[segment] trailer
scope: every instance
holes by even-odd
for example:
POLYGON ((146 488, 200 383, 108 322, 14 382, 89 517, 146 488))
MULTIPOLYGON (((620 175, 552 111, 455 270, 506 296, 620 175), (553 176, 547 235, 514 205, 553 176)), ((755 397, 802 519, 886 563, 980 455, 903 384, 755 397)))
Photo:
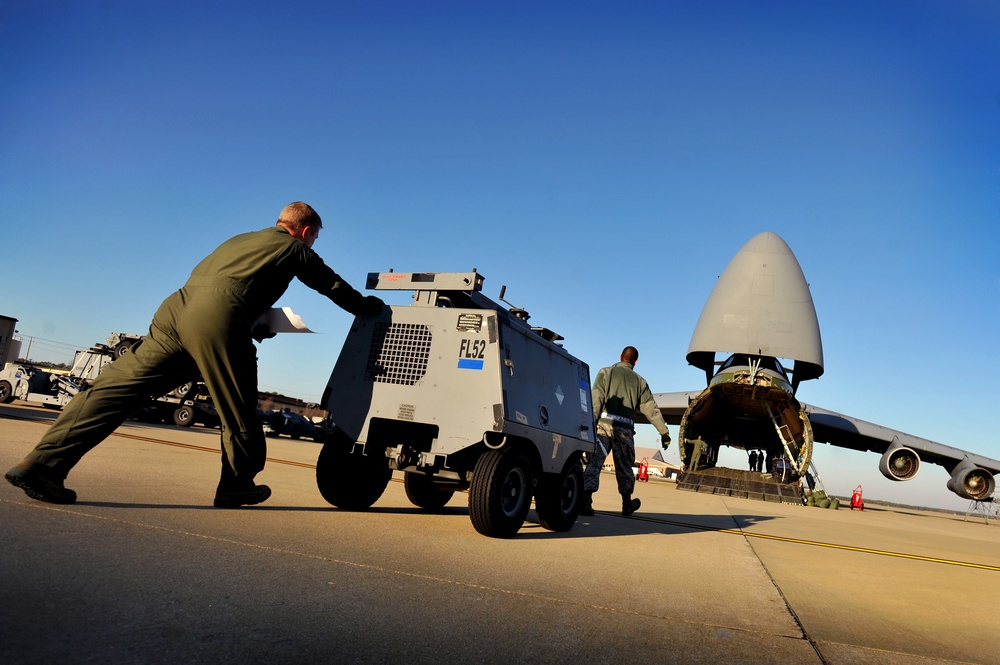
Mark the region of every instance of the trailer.
POLYGON ((321 401, 337 426, 337 435, 323 445, 317 464, 317 484, 324 499, 340 508, 362 510, 371 507, 382 495, 394 470, 402 472, 407 497, 414 505, 429 510, 440 510, 457 491, 468 490, 470 518, 475 529, 488 537, 514 537, 527 517, 533 495, 540 524, 551 531, 569 531, 578 517, 583 489, 583 456, 594 451, 595 433, 588 365, 568 353, 558 342, 564 338, 547 329, 528 326, 529 313, 511 305, 510 310, 481 294, 484 277, 476 271, 466 273, 370 273, 367 289, 414 291, 412 306, 388 306, 380 316, 355 318, 321 401))

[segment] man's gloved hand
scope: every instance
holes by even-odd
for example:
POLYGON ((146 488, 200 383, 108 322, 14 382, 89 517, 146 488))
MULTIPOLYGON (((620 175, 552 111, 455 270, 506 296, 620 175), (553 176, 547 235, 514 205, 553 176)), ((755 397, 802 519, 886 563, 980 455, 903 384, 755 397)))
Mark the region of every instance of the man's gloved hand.
POLYGON ((661 435, 661 445, 662 449, 666 450, 669 446, 671 442, 671 438, 668 432, 661 435))
POLYGON ((364 299, 361 310, 361 314, 372 316, 380 314, 385 306, 385 303, 378 297, 369 295, 364 297, 364 299))
POLYGON ((254 323, 251 329, 251 337, 258 342, 262 342, 264 339, 276 337, 276 333, 271 331, 268 325, 260 320, 254 323))

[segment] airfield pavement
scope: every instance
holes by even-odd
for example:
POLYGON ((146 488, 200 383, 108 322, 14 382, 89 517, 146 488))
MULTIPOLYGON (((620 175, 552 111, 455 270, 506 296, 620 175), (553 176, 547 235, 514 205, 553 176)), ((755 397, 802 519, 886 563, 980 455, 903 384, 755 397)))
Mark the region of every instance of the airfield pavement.
MULTIPOLYGON (((269 439, 269 463, 258 478, 275 492, 262 506, 229 511, 211 508, 218 471, 218 431, 127 423, 82 461, 66 483, 80 494, 78 504, 62 506, 33 501, 5 482, 0 490, 2 597, 0 605, 0 662, 8 664, 143 663, 639 663, 1000 663, 1000 525, 958 516, 900 509, 826 510, 679 491, 667 480, 638 484, 641 511, 623 519, 612 475, 604 474, 594 517, 581 518, 568 533, 550 533, 536 524, 533 510, 517 537, 504 541, 480 536, 470 524, 466 494, 457 494, 440 514, 429 514, 408 503, 398 472, 381 499, 367 512, 344 512, 325 503, 315 486, 314 467, 320 446, 310 441, 269 439)), ((55 413, 17 403, 0 406, 0 467, 9 468, 36 443, 55 413)))

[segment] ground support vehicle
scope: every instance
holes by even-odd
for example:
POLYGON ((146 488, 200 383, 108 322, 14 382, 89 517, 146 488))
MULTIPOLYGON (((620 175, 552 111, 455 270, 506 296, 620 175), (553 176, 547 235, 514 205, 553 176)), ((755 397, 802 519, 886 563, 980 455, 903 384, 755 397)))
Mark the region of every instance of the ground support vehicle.
POLYGON ((182 385, 167 394, 151 401, 135 418, 142 420, 167 422, 182 427, 190 427, 197 423, 211 427, 217 427, 220 423, 218 414, 204 384, 200 382, 189 382, 182 385))
MULTIPOLYGON (((11 364, 0 372, 0 404, 17 399, 60 409, 79 392, 86 389, 106 366, 128 352, 143 337, 134 334, 114 332, 107 339, 105 344, 97 344, 86 351, 78 351, 69 374, 50 373, 27 364, 11 364)), ((210 426, 219 425, 218 415, 203 383, 189 382, 179 386, 166 395, 154 399, 134 416, 139 419, 149 421, 163 421, 186 427, 198 422, 210 426)))
POLYGON ((98 345, 88 350, 77 352, 71 369, 68 374, 51 373, 27 364, 10 364, 0 372, 0 403, 8 403, 14 399, 37 403, 48 407, 61 408, 78 393, 88 387, 90 383, 111 360, 107 347, 98 345))
POLYGON ((476 273, 370 273, 366 288, 415 291, 412 306, 388 306, 379 317, 356 317, 321 401, 337 426, 337 435, 324 443, 317 465, 317 481, 321 494, 330 504, 347 509, 367 509, 381 496, 394 470, 403 471, 406 494, 413 504, 432 511, 443 507, 457 490, 468 490, 470 518, 477 531, 491 537, 513 537, 524 522, 534 495, 539 522, 550 531, 569 531, 578 517, 583 487, 583 457, 594 450, 594 420, 591 404, 589 368, 556 343, 563 338, 547 329, 529 327, 527 312, 515 307, 505 308, 481 294, 484 277, 476 273))

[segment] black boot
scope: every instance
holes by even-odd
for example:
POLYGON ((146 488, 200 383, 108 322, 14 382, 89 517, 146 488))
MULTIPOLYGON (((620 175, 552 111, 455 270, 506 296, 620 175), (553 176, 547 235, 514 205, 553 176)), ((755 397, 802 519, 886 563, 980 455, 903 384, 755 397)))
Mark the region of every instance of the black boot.
POLYGON ((631 495, 626 495, 622 494, 622 516, 628 516, 637 511, 641 504, 641 501, 637 498, 632 500, 631 495))
POLYGON ((41 501, 58 504, 71 504, 75 502, 77 497, 75 492, 64 487, 64 480, 55 472, 48 467, 40 464, 35 464, 26 460, 22 460, 5 474, 5 479, 13 485, 20 488, 31 498, 41 501))
POLYGON ((579 515, 584 516, 593 516, 595 513, 592 504, 592 498, 594 491, 590 490, 585 490, 582 497, 579 515))

